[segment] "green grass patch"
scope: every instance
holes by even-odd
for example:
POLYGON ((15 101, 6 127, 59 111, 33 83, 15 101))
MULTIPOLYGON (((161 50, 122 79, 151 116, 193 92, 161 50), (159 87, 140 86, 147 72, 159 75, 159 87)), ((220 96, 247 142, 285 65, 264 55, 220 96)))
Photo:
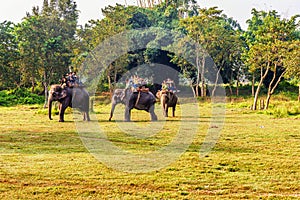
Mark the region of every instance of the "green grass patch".
MULTIPOLYGON (((271 116, 249 112, 247 106, 227 106, 226 117, 224 126, 217 144, 207 156, 203 158, 198 155, 208 130, 213 130, 219 128, 210 125, 212 104, 206 103, 199 103, 200 119, 195 119, 193 115, 180 117, 180 107, 176 113, 177 117, 166 119, 164 128, 159 133, 146 138, 138 138, 119 130, 122 124, 124 106, 118 105, 112 122, 108 122, 110 105, 95 104, 95 114, 98 119, 90 123, 97 123, 106 131, 108 139, 116 145, 125 150, 132 153, 148 153, 168 145, 176 135, 181 120, 193 121, 199 120, 197 133, 188 149, 176 161, 162 169, 147 173, 127 173, 115 170, 98 161, 84 146, 77 132, 71 110, 66 114, 64 123, 58 123, 58 116, 54 116, 52 121, 42 112, 42 108, 36 105, 26 106, 0 107, 1 118, 0 123, 0 199, 12 199, 261 199, 297 199, 300 195, 299 179, 300 175, 300 132, 299 119, 283 118, 277 119, 271 116)), ((142 111, 133 111, 132 117, 137 126, 149 126, 149 117, 147 113, 142 111)), ((163 122, 159 103, 155 108, 160 120, 163 122)))

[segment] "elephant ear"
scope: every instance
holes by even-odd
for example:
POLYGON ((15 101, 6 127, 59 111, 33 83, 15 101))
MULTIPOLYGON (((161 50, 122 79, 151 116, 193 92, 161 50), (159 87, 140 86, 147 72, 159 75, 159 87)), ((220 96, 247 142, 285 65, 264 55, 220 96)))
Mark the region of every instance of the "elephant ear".
POLYGON ((126 96, 126 91, 124 89, 119 96, 122 102, 125 98, 126 96))
POLYGON ((59 99, 63 99, 63 98, 67 97, 67 90, 64 89, 60 92, 59 99))

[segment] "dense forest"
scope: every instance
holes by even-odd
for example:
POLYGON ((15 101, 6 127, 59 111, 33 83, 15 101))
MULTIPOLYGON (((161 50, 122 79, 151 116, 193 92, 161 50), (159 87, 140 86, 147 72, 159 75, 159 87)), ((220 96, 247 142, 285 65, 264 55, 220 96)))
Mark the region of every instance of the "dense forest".
MULTIPOLYGON (((164 39, 163 36, 152 38, 147 48, 127 53, 109 64, 98 86, 100 91, 112 91, 116 86, 117 81, 126 71, 143 64, 150 67, 152 62, 171 66, 179 72, 185 79, 189 80, 188 84, 193 90, 195 96, 207 96, 206 90, 207 84, 212 84, 205 75, 207 68, 205 68, 207 57, 211 57, 215 64, 217 74, 222 80, 222 84, 228 88, 228 95, 239 95, 239 86, 247 84, 253 88, 249 90, 254 97, 253 110, 257 109, 258 96, 264 91, 267 98, 265 109, 267 109, 272 95, 278 91, 279 85, 283 82, 298 86, 300 91, 300 24, 298 15, 285 19, 274 10, 266 11, 252 10, 252 16, 247 22, 248 26, 247 30, 242 30, 238 22, 224 13, 221 8, 216 7, 208 8, 203 8, 194 0, 171 0, 159 1, 156 5, 151 1, 139 1, 137 6, 114 5, 102 9, 103 20, 91 20, 84 26, 78 26, 79 11, 75 0, 44 0, 42 8, 34 7, 26 15, 21 22, 17 24, 7 21, 0 22, 0 90, 15 90, 21 88, 25 88, 36 94, 47 94, 48 89, 51 84, 58 83, 62 75, 66 74, 69 70, 78 71, 90 53, 105 40, 125 31, 155 27, 184 34, 200 45, 206 51, 198 54, 194 65, 177 55, 168 52, 168 46, 163 50, 153 47, 153 41, 159 42, 164 39)), ((176 44, 176 48, 187 51, 189 48, 183 40, 176 44)))

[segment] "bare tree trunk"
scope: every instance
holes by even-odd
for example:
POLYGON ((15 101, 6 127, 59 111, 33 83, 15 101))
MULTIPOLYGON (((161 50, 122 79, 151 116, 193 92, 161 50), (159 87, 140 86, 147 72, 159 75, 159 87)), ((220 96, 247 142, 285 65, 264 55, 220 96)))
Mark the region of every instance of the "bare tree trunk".
POLYGON ((259 83, 259 85, 258 85, 254 96, 254 100, 252 109, 254 110, 258 109, 257 108, 258 95, 259 95, 263 80, 262 79, 259 83))
POLYGON ((46 83, 44 83, 44 90, 45 100, 43 108, 46 108, 48 104, 48 84, 46 83))
POLYGON ((240 86, 239 81, 239 71, 238 69, 237 75, 237 79, 236 82, 237 80, 236 85, 236 96, 239 96, 239 84, 240 86))
MULTIPOLYGON (((201 77, 202 77, 202 75, 200 72, 200 66, 199 51, 199 47, 197 43, 196 46, 196 52, 197 50, 196 57, 196 61, 197 71, 196 86, 195 90, 196 96, 197 97, 199 96, 199 92, 200 78, 201 77)), ((204 80, 201 78, 201 82, 202 81, 204 80)), ((202 93, 201 91, 201 95, 202 97, 202 93)), ((202 87, 201 88, 202 90, 202 87)))
POLYGON ((261 99, 260 101, 260 105, 259 106, 260 110, 263 110, 265 107, 264 103, 264 99, 261 99))
POLYGON ((221 67, 220 67, 217 72, 216 78, 213 90, 212 91, 212 96, 215 96, 215 92, 218 84, 220 72, 221 71, 221 67))
POLYGON ((31 81, 32 87, 31 92, 34 93, 35 87, 35 82, 33 76, 31 81))
POLYGON ((229 83, 229 91, 231 97, 233 95, 232 84, 233 83, 229 83))
POLYGON ((273 87, 272 86, 276 78, 277 65, 275 65, 275 68, 273 78, 268 88, 268 93, 266 101, 265 110, 267 110, 269 106, 270 99, 275 90, 280 82, 282 78, 286 72, 286 71, 283 72, 278 79, 273 87))
POLYGON ((298 87, 299 88, 298 91, 299 89, 298 94, 298 102, 300 102, 300 83, 298 87))
POLYGON ((116 88, 117 84, 117 66, 115 66, 114 69, 114 75, 113 86, 114 84, 113 90, 116 88))
POLYGON ((195 89, 191 83, 191 87, 194 97, 196 98, 197 97, 195 89))
POLYGON ((205 78, 205 74, 204 76, 205 72, 205 55, 203 55, 202 60, 201 80, 201 97, 206 97, 206 91, 205 78))
POLYGON ((233 76, 233 72, 231 70, 231 73, 229 83, 229 88, 230 96, 234 95, 233 94, 232 87, 233 84, 232 83, 233 76))
POLYGON ((45 70, 44 75, 44 79, 43 83, 44 89, 45 100, 43 108, 46 108, 48 105, 48 88, 47 77, 47 73, 45 70))
POLYGON ((252 95, 254 98, 255 94, 255 76, 253 73, 252 80, 252 95))
POLYGON ((261 66, 261 76, 260 81, 257 88, 255 93, 253 106, 252 108, 253 110, 257 110, 257 106, 258 96, 260 92, 261 87, 265 78, 267 75, 269 71, 269 67, 270 63, 268 63, 267 68, 265 72, 266 73, 263 73, 263 69, 261 66))
POLYGON ((236 86, 236 96, 239 96, 239 84, 240 86, 239 81, 237 81, 236 86))
POLYGON ((112 64, 110 64, 108 68, 107 75, 106 73, 107 77, 108 85, 111 96, 113 92, 111 77, 110 76, 110 75, 112 68, 112 64))

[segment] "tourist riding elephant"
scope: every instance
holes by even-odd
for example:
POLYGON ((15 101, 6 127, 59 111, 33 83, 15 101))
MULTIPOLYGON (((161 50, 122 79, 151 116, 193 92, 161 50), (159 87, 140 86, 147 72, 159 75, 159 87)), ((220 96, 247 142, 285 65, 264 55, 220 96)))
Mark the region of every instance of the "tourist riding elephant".
POLYGON ((76 108, 83 112, 83 116, 84 116, 83 120, 90 121, 89 112, 89 95, 87 91, 84 88, 80 87, 81 88, 77 87, 72 88, 68 87, 64 87, 60 85, 51 85, 51 87, 49 91, 48 104, 48 109, 49 119, 52 120, 51 114, 52 106, 52 101, 58 101, 59 103, 58 107, 59 109, 59 122, 64 122, 64 114, 67 107, 76 108))
POLYGON ((126 89, 125 92, 126 103, 125 104, 125 121, 130 121, 131 115, 131 110, 134 108, 140 110, 144 110, 150 113, 151 121, 157 121, 157 117, 154 111, 156 99, 154 95, 149 91, 143 91, 143 90, 135 92, 131 92, 131 89, 126 89))
MULTIPOLYGON (((128 98, 131 94, 132 93, 130 89, 129 88, 127 89, 115 89, 112 96, 112 105, 110 114, 109 121, 111 121, 116 105, 121 103, 122 104, 126 105, 128 98)), ((152 96, 155 96, 152 94, 157 94, 155 93, 159 90, 157 89, 162 87, 161 86, 160 84, 154 84, 149 87, 149 91, 150 91, 152 96)))
POLYGON ((172 107, 172 116, 175 117, 175 112, 176 106, 178 99, 177 95, 175 93, 168 91, 160 91, 156 93, 157 98, 160 99, 161 104, 163 112, 163 115, 166 117, 168 117, 168 108, 171 107, 172 107))

